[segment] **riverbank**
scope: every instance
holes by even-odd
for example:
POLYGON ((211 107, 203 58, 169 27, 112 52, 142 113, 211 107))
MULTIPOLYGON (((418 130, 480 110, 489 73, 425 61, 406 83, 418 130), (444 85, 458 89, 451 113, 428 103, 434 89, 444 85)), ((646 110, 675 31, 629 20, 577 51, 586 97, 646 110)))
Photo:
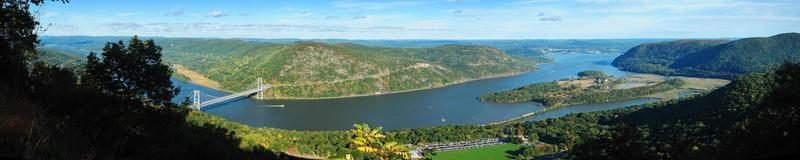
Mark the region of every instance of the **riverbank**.
POLYGON ((375 94, 367 94, 349 95, 345 96, 327 97, 267 97, 270 98, 282 100, 317 100, 332 99, 353 98, 357 97, 376 96, 386 95, 391 94, 411 92, 424 90, 441 88, 473 81, 508 77, 515 76, 531 72, 535 72, 537 69, 530 70, 532 71, 517 72, 498 74, 497 75, 483 76, 478 78, 461 80, 443 85, 434 87, 422 88, 406 90, 394 91, 386 92, 382 92, 375 94))
MULTIPOLYGON (((517 72, 505 73, 493 75, 485 76, 473 79, 464 79, 454 82, 439 86, 433 87, 421 88, 406 90, 394 91, 386 92, 382 92, 375 94, 362 94, 342 96, 330 97, 267 97, 267 99, 288 100, 313 100, 336 99, 349 98, 371 96, 376 96, 400 93, 412 92, 417 91, 440 88, 464 83, 473 81, 509 77, 537 71, 537 69, 535 68, 529 71, 517 72)), ((173 64, 173 67, 178 73, 187 77, 191 80, 186 83, 190 83, 210 88, 232 94, 235 93, 234 91, 224 90, 218 82, 211 80, 200 74, 196 72, 190 70, 178 64, 173 64)), ((185 82, 187 82, 183 80, 177 79, 185 82)), ((540 64, 546 64, 545 62, 540 64)))

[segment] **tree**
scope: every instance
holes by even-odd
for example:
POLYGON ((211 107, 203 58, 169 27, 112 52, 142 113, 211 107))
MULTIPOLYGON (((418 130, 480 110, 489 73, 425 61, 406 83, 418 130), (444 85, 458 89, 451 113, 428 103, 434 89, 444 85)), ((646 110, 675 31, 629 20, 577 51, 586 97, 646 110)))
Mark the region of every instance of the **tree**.
POLYGON ((385 143, 381 140, 387 137, 381 133, 382 127, 378 127, 374 129, 370 129, 367 124, 354 124, 354 128, 349 131, 354 136, 351 142, 358 151, 375 155, 380 159, 390 159, 394 158, 411 159, 407 147, 398 143, 393 141, 385 143))
POLYGON ((605 73, 601 71, 593 70, 585 70, 587 71, 582 71, 578 73, 578 76, 581 77, 606 77, 605 73))
POLYGON ((10 89, 18 93, 25 90, 28 75, 27 60, 35 51, 36 44, 38 43, 36 31, 39 23, 31 14, 29 9, 31 5, 39 5, 43 4, 44 0, 0 0, 0 75, 0 81, 10 85, 10 89))
POLYGON ((98 58, 96 54, 92 52, 87 58, 86 71, 88 78, 88 83, 92 83, 99 88, 111 93, 126 97, 146 99, 158 104, 167 104, 179 92, 179 88, 173 87, 170 78, 172 72, 166 65, 162 64, 161 55, 162 48, 155 44, 153 40, 142 41, 135 35, 129 42, 127 47, 120 41, 116 43, 107 43, 103 49, 102 59, 98 58))
POLYGON ((558 148, 556 145, 546 144, 539 144, 535 145, 531 145, 523 146, 523 147, 519 149, 520 154, 516 155, 522 159, 528 159, 530 158, 542 156, 558 152, 558 148))

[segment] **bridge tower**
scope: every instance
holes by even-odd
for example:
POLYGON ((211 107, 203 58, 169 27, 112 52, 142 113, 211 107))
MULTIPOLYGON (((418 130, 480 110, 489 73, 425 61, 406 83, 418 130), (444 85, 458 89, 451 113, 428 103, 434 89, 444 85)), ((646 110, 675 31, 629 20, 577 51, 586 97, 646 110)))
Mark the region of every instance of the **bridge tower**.
POLYGON ((263 84, 263 79, 260 77, 257 78, 258 92, 256 94, 256 98, 259 99, 264 99, 264 92, 265 86, 263 84))
POLYGON ((195 108, 199 110, 201 106, 199 105, 201 104, 200 99, 200 91, 198 90, 193 90, 193 105, 192 103, 193 108, 195 108))

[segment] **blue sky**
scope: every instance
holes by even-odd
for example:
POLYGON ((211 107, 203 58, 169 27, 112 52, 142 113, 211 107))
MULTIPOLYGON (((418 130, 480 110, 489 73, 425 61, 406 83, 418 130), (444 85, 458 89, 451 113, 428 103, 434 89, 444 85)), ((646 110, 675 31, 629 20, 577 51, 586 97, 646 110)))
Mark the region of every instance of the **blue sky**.
POLYGON ((579 0, 564 1, 554 0, 408 0, 386 1, 346 0, 329 1, 273 0, 267 1, 245 0, 196 0, 192 1, 150 0, 125 1, 119 0, 73 0, 69 4, 49 3, 33 10, 40 13, 39 19, 47 28, 43 35, 82 35, 99 36, 116 35, 127 36, 131 35, 175 37, 267 38, 333 38, 356 39, 579 39, 602 38, 713 38, 767 36, 787 32, 800 32, 800 0, 763 1, 755 0, 710 0, 706 1, 690 0, 579 0))

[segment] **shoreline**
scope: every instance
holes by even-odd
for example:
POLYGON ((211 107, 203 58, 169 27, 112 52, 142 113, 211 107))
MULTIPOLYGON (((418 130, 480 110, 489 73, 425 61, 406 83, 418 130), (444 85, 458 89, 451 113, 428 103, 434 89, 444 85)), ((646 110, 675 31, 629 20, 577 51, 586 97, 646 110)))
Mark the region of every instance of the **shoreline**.
POLYGON ((327 97, 285 97, 275 98, 271 100, 319 100, 332 99, 351 98, 360 97, 375 96, 379 96, 393 94, 410 92, 441 88, 449 86, 461 84, 473 81, 501 78, 515 76, 531 72, 538 71, 535 69, 531 71, 529 71, 506 73, 495 75, 489 76, 485 76, 474 79, 470 79, 458 81, 440 86, 428 88, 422 88, 406 90, 395 91, 387 92, 382 92, 379 94, 369 94, 349 95, 345 96, 327 97))
MULTIPOLYGON (((535 72, 539 69, 533 69, 529 71, 515 72, 499 74, 497 75, 485 76, 477 78, 458 81, 440 86, 428 88, 421 88, 406 90, 395 91, 387 92, 383 92, 379 94, 365 94, 353 95, 330 97, 288 97, 272 98, 269 100, 319 100, 330 99, 353 98, 358 97, 377 96, 393 94, 400 93, 411 92, 424 90, 441 88, 454 85, 461 84, 473 81, 508 77, 515 76, 531 72, 535 72)), ((192 81, 186 81, 175 79, 183 82, 188 83, 220 91, 225 92, 231 94, 236 93, 233 91, 227 90, 220 88, 215 88, 201 84, 195 83, 192 81)))
MULTIPOLYGON (((321 100, 330 99, 353 98, 358 97, 377 96, 393 94, 400 93, 411 92, 424 90, 441 88, 453 85, 461 84, 473 81, 508 77, 515 76, 531 72, 535 72, 539 70, 536 66, 543 64, 553 63, 549 62, 547 63, 538 63, 533 66, 531 66, 535 67, 527 71, 513 72, 487 76, 483 76, 478 78, 462 80, 440 86, 428 88, 421 88, 406 90, 394 91, 386 92, 382 92, 378 94, 363 94, 342 96, 330 97, 277 97, 279 98, 271 97, 265 97, 265 99, 274 100, 321 100)), ((183 82, 188 83, 212 89, 232 94, 236 93, 236 92, 228 90, 221 88, 215 88, 212 86, 207 86, 203 84, 194 83, 191 79, 188 81, 184 81, 179 79, 175 79, 183 82)), ((247 98, 253 99, 248 96, 247 98)))

